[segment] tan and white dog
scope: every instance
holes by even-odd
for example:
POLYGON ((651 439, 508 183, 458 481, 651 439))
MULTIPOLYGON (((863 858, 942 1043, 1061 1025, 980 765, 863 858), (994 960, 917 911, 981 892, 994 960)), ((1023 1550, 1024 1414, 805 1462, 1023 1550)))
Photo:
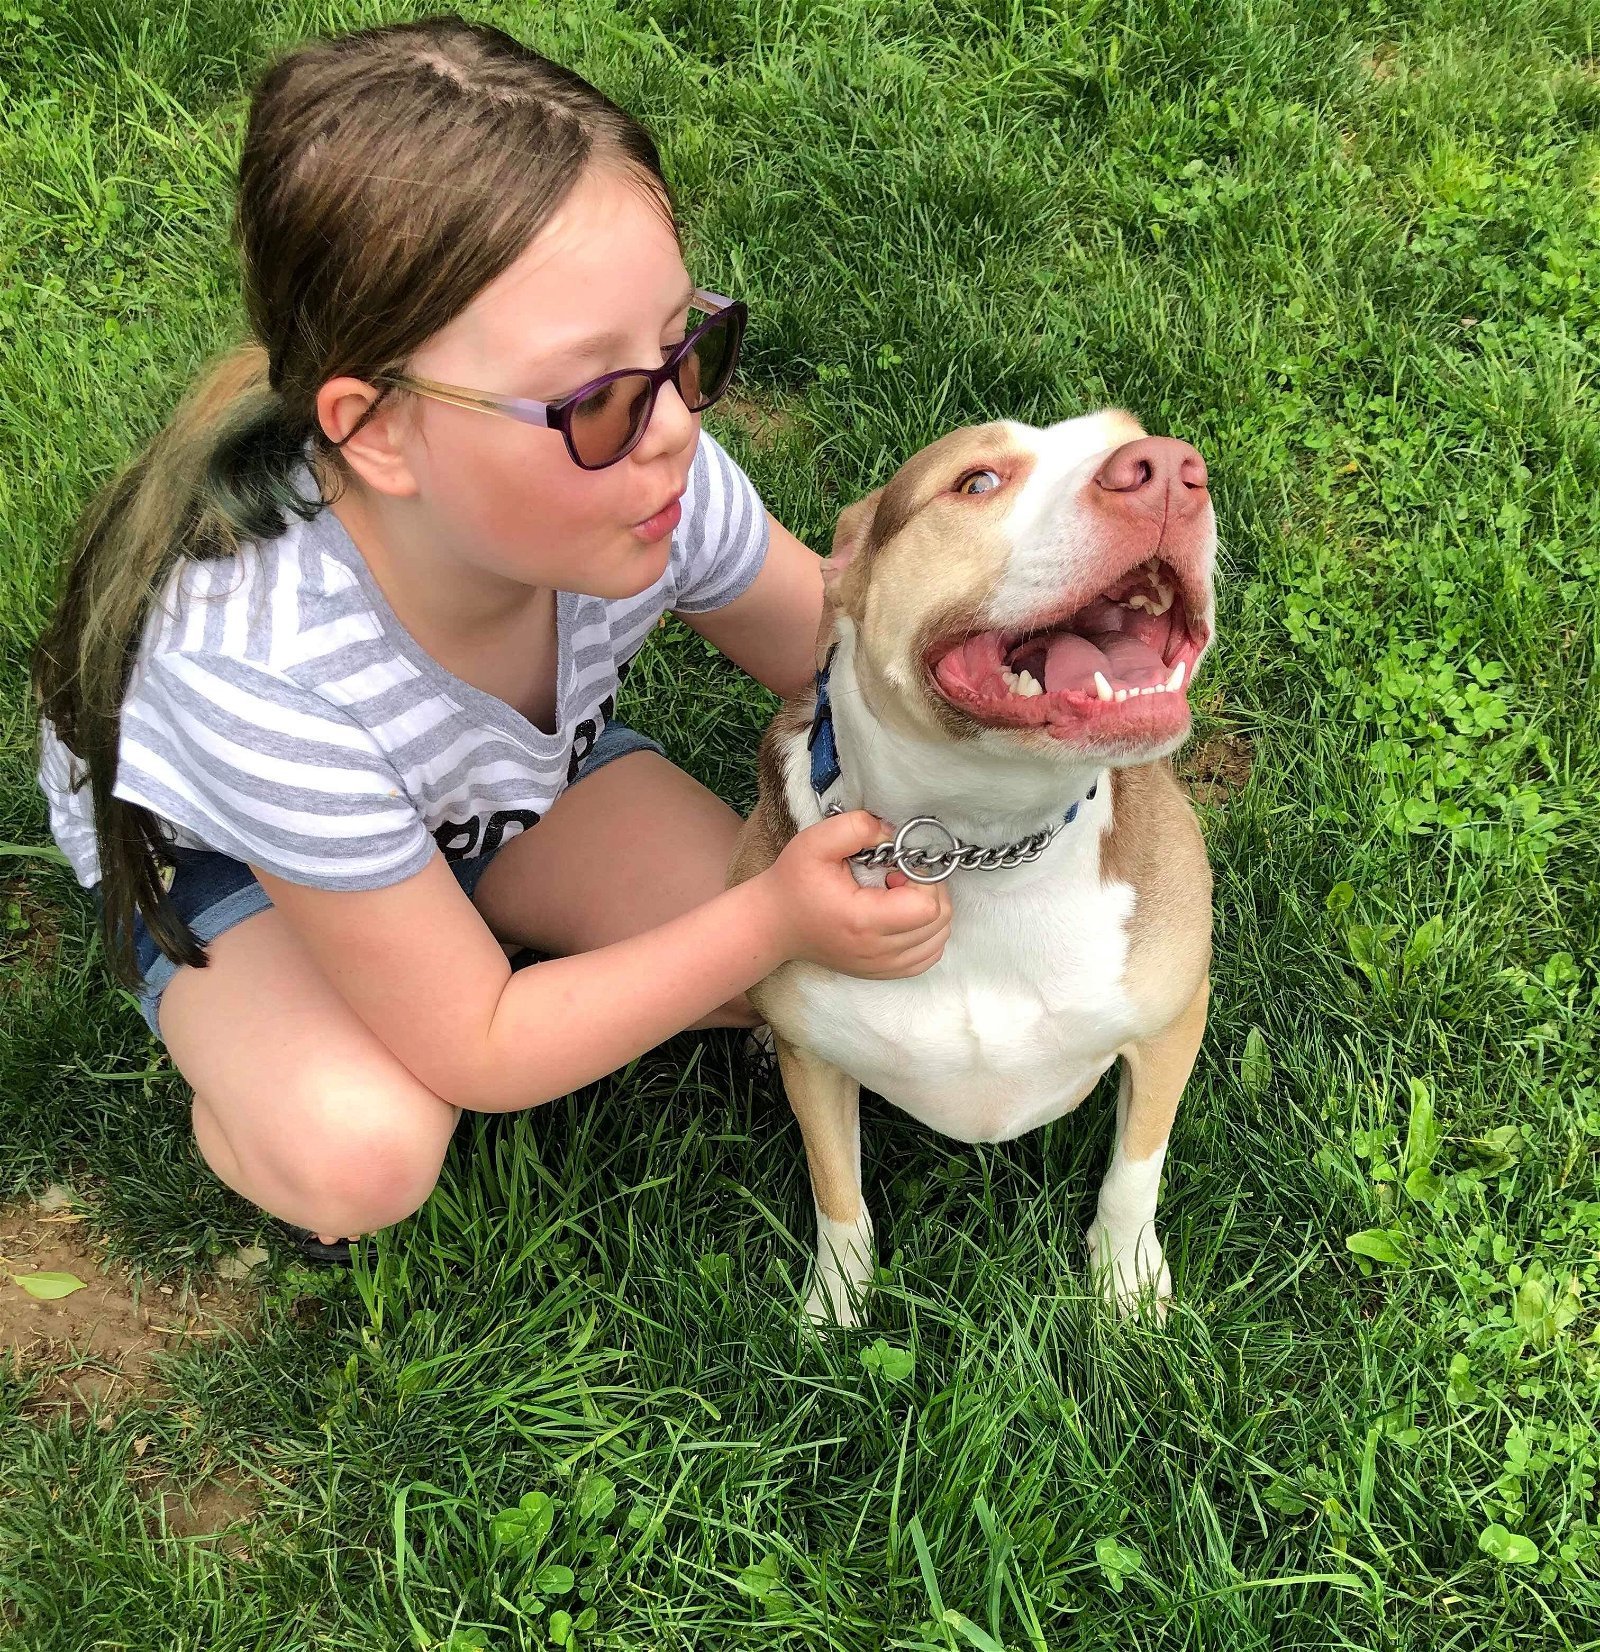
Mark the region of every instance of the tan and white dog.
MULTIPOLYGON (((787 702, 762 741, 759 800, 739 839, 728 876, 730 887, 766 868, 798 830, 837 808, 866 808, 896 825, 930 815, 961 843, 1000 848, 1056 828, 1037 858, 994 869, 962 865, 949 876, 952 922, 943 956, 921 975, 885 981, 846 976, 797 959, 776 969, 748 995, 773 1029, 782 1078, 804 1139, 818 1214, 818 1262, 807 1311, 848 1324, 872 1275, 872 1225, 861 1195, 859 1089, 862 1084, 941 1133, 966 1142, 1007 1140, 1075 1109, 1120 1055, 1115 1145, 1087 1240, 1092 1268, 1109 1298, 1126 1311, 1151 1287, 1161 1312, 1172 1288, 1153 1220, 1169 1132, 1204 1031, 1211 946, 1211 874, 1196 819, 1166 760, 1190 732, 1187 690, 1213 636, 1216 526, 1202 457, 1184 442, 1146 435, 1130 414, 1112 409, 1040 429, 1006 420, 950 433, 915 456, 887 484, 841 513, 824 576, 828 591, 816 692, 787 702)), ((947 837, 924 825, 915 846, 948 850, 947 837)), ((884 883, 887 869, 852 864, 858 883, 884 883)))

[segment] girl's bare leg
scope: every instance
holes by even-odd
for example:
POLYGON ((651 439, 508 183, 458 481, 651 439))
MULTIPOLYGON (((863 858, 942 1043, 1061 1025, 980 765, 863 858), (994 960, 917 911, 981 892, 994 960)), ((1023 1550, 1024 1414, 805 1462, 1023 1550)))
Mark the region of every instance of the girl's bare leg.
MULTIPOLYGON (((180 968, 163 995, 159 1020, 172 1060, 194 1090, 193 1121, 199 1151, 222 1181, 272 1214, 325 1237, 356 1236, 402 1219, 420 1207, 434 1186, 460 1111, 423 1086, 355 1015, 323 976, 277 912, 268 908, 211 942, 206 969, 180 968)), ((720 799, 652 751, 617 758, 566 790, 542 822, 501 850, 478 884, 475 900, 501 942, 558 954, 592 949, 659 924, 721 892, 739 818, 720 799)), ((742 993, 695 1026, 754 1026, 760 1021, 742 993)))
MULTIPOLYGON (((721 893, 741 817, 711 791, 653 751, 641 750, 616 758, 564 792, 543 820, 502 849, 478 882, 475 901, 497 937, 555 955, 587 951, 657 926, 721 893)), ((757 1026, 761 1020, 742 993, 693 1026, 757 1026)))

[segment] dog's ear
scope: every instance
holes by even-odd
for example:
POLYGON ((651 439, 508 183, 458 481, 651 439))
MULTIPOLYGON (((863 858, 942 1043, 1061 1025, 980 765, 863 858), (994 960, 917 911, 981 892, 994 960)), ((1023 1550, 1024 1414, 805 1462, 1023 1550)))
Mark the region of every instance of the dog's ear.
POLYGON ((884 489, 880 487, 842 511, 835 529, 830 556, 822 562, 824 586, 832 593, 870 533, 878 504, 884 489))

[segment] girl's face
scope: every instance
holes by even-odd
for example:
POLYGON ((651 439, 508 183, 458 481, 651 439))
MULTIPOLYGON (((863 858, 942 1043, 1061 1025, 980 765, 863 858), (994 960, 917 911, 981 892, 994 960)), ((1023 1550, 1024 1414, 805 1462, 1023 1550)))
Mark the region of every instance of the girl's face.
MULTIPOLYGON (((648 427, 630 454, 603 470, 585 471, 572 461, 559 431, 412 396, 393 437, 431 531, 464 563, 517 582, 620 598, 648 589, 667 568, 671 529, 647 539, 633 530, 683 493, 701 423, 670 383, 658 394, 648 427)), ((457 316, 413 354, 407 369, 417 376, 500 396, 556 400, 608 370, 660 364, 668 348, 685 336, 691 281, 672 228, 638 184, 593 168, 528 248, 457 316)))

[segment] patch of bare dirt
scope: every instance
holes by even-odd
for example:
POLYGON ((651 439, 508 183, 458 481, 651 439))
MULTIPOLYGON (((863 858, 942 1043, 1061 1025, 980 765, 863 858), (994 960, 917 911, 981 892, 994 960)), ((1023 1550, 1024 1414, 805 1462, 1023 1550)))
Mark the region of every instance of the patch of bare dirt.
POLYGON ((757 448, 771 445, 795 428, 798 421, 794 413, 777 402, 753 398, 730 390, 707 414, 714 419, 721 418, 747 434, 757 448))
MULTIPOLYGON (((223 1550, 242 1559, 251 1559, 252 1528, 261 1513, 252 1485, 237 1470, 222 1464, 184 1488, 172 1482, 165 1467, 153 1461, 146 1470, 136 1461, 130 1468, 128 1477, 145 1503, 144 1522, 147 1532, 158 1539, 164 1529, 168 1536, 185 1540, 220 1538, 223 1550)), ((144 1442, 135 1441, 136 1453, 144 1442)))
MULTIPOLYGON (((253 1334, 259 1293, 244 1282, 265 1252, 251 1247, 225 1259, 218 1271, 228 1277, 202 1288, 136 1281, 128 1268, 105 1260, 104 1243, 85 1231, 86 1216, 72 1190, 57 1183, 35 1202, 0 1212, 0 1353, 17 1377, 39 1373, 42 1379, 22 1414, 44 1423, 65 1412, 73 1421, 107 1430, 128 1404, 158 1402, 169 1392, 154 1370, 154 1356, 206 1339, 253 1334), (71 1274, 85 1284, 62 1298, 39 1300, 23 1289, 16 1278, 42 1272, 71 1274)), ((150 1435, 133 1440, 127 1478, 145 1504, 145 1525, 150 1534, 197 1540, 218 1537, 225 1552, 246 1560, 258 1506, 249 1479, 226 1464, 206 1463, 198 1474, 177 1482, 150 1435)))
POLYGON ((1175 761, 1175 773, 1196 802, 1217 806, 1223 805, 1248 782, 1253 763, 1253 748, 1249 739, 1241 734, 1216 734, 1181 752, 1175 761))
POLYGON ((24 971, 46 973, 51 969, 59 948, 60 934, 58 915, 50 904, 33 890, 26 874, 0 878, 0 992, 24 971))
POLYGON ((43 1423, 65 1412, 75 1425, 86 1420, 106 1429, 124 1405, 163 1397, 168 1391, 154 1370, 152 1357, 199 1341, 251 1334, 255 1326, 258 1297, 253 1289, 224 1280, 201 1287, 137 1282, 125 1267, 105 1261, 104 1244, 81 1230, 86 1219, 69 1190, 58 1186, 34 1203, 0 1212, 0 1353, 17 1379, 42 1371, 42 1381, 23 1411, 43 1423), (40 1301, 17 1283, 17 1277, 42 1272, 71 1274, 85 1284, 64 1297, 40 1301))
POLYGON ((1370 80, 1381 83, 1393 80, 1400 69, 1399 49, 1393 42, 1386 42, 1378 45, 1361 59, 1361 68, 1370 80))

